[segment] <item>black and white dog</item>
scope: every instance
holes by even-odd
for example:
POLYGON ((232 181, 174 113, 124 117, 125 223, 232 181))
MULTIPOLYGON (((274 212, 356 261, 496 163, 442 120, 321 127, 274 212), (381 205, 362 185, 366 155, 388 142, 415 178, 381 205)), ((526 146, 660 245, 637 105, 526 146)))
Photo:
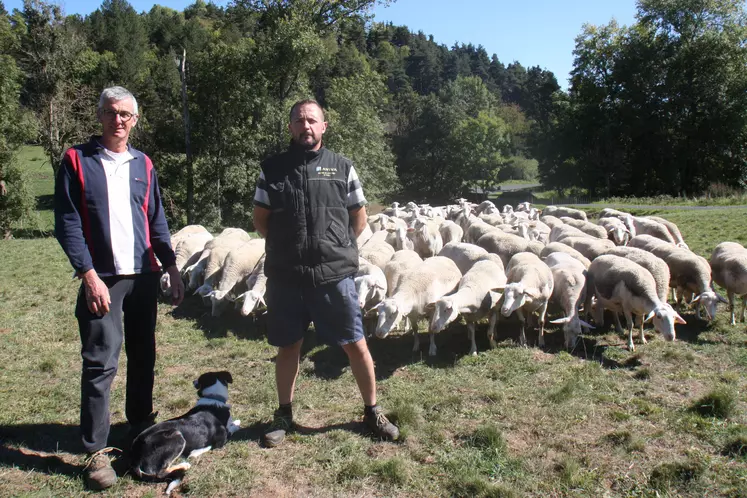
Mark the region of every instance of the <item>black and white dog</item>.
POLYGON ((194 383, 199 398, 197 404, 185 415, 158 423, 145 430, 135 438, 132 445, 131 460, 131 467, 134 474, 141 479, 159 481, 172 480, 165 493, 169 493, 180 483, 185 471, 192 466, 186 461, 177 464, 179 458, 195 457, 212 449, 224 446, 229 436, 239 429, 240 421, 231 419, 230 407, 227 403, 228 393, 228 384, 233 382, 231 374, 227 371, 203 373, 194 383))

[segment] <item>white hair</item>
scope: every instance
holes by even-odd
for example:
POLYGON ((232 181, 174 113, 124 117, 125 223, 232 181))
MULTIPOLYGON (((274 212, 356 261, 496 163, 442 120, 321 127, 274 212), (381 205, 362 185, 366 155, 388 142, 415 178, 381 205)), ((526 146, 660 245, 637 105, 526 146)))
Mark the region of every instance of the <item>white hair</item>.
POLYGON ((100 112, 107 100, 119 101, 131 99, 133 103, 133 114, 138 114, 138 104, 133 94, 122 86, 115 86, 104 89, 101 94, 98 105, 98 109, 100 112))

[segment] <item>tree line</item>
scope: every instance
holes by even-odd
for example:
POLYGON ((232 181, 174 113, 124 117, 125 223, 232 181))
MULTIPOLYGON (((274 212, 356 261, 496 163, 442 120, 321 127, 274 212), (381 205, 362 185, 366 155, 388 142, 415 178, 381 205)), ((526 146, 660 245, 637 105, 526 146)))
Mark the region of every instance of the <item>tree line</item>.
MULTIPOLYGON (((125 0, 106 0, 90 16, 64 15, 59 6, 44 0, 25 0, 23 9, 7 12, 0 1, 0 176, 18 182, 12 158, 20 143, 40 143, 55 168, 64 149, 96 132, 95 105, 100 89, 118 83, 135 93, 142 113, 132 141, 153 158, 159 172, 166 210, 173 223, 249 226, 254 188, 260 161, 287 146, 287 113, 292 101, 313 96, 324 106, 330 126, 324 140, 328 146, 354 160, 369 198, 384 202, 400 196, 423 201, 442 202, 478 189, 489 190, 502 180, 541 178, 544 185, 561 190, 580 185, 594 195, 696 194, 718 181, 739 188, 745 180, 745 133, 747 121, 747 66, 743 1, 724 0, 639 0, 637 22, 631 27, 586 25, 576 40, 575 61, 568 91, 561 90, 554 73, 538 67, 526 68, 516 61, 506 64, 480 46, 467 43, 447 47, 426 34, 370 19, 369 11, 379 0, 235 0, 223 8, 200 0, 180 11, 158 6, 140 14, 125 0)), ((0 201, 1 210, 9 214, 12 189, 0 201)))

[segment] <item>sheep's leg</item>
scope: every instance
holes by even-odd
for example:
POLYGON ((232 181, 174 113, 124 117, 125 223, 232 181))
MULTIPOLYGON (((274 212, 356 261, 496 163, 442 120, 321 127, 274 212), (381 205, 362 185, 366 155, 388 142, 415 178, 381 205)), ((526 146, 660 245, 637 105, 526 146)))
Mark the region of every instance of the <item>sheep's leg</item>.
MULTIPOLYGON (((468 333, 471 344, 469 354, 473 356, 477 356, 477 348, 475 340, 475 324, 476 323, 472 322, 467 323, 468 333)), ((490 335, 490 330, 487 334, 490 335)))
POLYGON ((613 312, 615 324, 615 329, 618 334, 622 334, 625 332, 624 331, 621 324, 619 315, 617 312, 613 312))
POLYGON ((525 324, 526 320, 522 310, 520 309, 516 310, 520 323, 520 345, 527 348, 527 343, 525 333, 525 324))
POLYGON ((415 320, 411 320, 413 336, 414 337, 413 352, 415 352, 419 351, 420 347, 420 342, 419 338, 417 321, 415 320))
POLYGON ((647 344, 647 341, 645 337, 644 330, 644 316, 642 315, 636 315, 635 319, 640 320, 640 337, 642 344, 647 344))
POLYGON ((496 327, 498 319, 498 314, 496 311, 490 312, 489 321, 487 332, 489 342, 491 348, 496 348, 496 343, 495 339, 496 335, 496 327))
POLYGON ((677 296, 676 291, 674 287, 671 287, 671 299, 673 303, 676 303, 677 301, 677 296))
POLYGON ((430 331, 429 336, 430 336, 429 355, 430 356, 432 357, 437 355, 437 348, 435 342, 435 335, 436 335, 434 331, 430 331))
POLYGON ((547 301, 538 310, 539 313, 538 318, 539 332, 538 341, 539 347, 543 348, 545 347, 544 334, 544 330, 545 318, 547 307, 547 301))
POLYGON ((732 326, 736 325, 735 316, 735 306, 734 299, 735 295, 733 291, 729 290, 727 290, 727 294, 729 303, 730 315, 730 322, 732 326))
POLYGON ((632 315, 630 311, 625 308, 623 311, 629 327, 628 334, 628 347, 631 352, 636 350, 633 341, 633 337, 634 323, 632 315))
POLYGON ((743 296, 742 299, 741 314, 740 318, 740 322, 744 323, 745 321, 745 308, 747 304, 747 297, 743 296))

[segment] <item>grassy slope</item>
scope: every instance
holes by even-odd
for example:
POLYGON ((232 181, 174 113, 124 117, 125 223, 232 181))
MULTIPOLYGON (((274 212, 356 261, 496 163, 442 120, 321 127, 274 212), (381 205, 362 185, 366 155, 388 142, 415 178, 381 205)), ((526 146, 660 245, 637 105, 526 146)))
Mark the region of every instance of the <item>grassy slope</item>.
MULTIPOLYGON (((301 366, 296 403, 299 423, 307 428, 281 448, 261 450, 257 440, 275 405, 273 349, 266 344, 260 324, 231 314, 217 320, 193 297, 174 312, 165 302, 159 310, 155 405, 162 419, 185 413, 195 400, 191 380, 206 370, 227 369, 234 374, 230 403, 244 427, 225 448, 204 454, 177 492, 194 496, 384 496, 656 496, 744 496, 747 468, 744 448, 731 444, 747 439, 744 392, 747 387, 747 346, 743 324, 730 327, 724 310, 711 326, 697 321, 692 313, 684 314, 689 324, 678 329, 679 342, 665 343, 648 330, 649 343, 633 355, 624 349, 625 339, 606 329, 588 336, 572 355, 562 350, 562 332, 551 328, 547 350, 518 348, 516 323, 501 323, 499 348, 488 350, 484 324, 478 328, 479 357, 466 357, 469 347, 464 326, 458 324, 437 337, 439 356, 428 360, 425 343, 420 354, 411 353, 411 337, 397 336, 371 341, 384 406, 398 419, 405 440, 399 444, 376 443, 361 433, 359 396, 343 354, 338 349, 315 345, 311 333, 301 366), (704 417, 688 410, 697 400, 714 389, 724 393, 717 400, 735 403, 725 418, 704 417), (742 456, 722 454, 729 446, 742 456)), ((79 496, 86 494, 79 475, 82 468, 77 439, 79 391, 79 341, 72 311, 77 288, 64 255, 53 239, 0 241, 0 333, 1 411, 0 487, 5 495, 79 496)), ((705 254, 720 240, 746 240, 745 211, 659 212, 678 224, 695 251, 705 254)), ((113 445, 119 445, 124 433, 124 363, 123 357, 112 395, 113 445)), ((127 476, 103 496, 153 496, 163 486, 139 483, 127 476)))

